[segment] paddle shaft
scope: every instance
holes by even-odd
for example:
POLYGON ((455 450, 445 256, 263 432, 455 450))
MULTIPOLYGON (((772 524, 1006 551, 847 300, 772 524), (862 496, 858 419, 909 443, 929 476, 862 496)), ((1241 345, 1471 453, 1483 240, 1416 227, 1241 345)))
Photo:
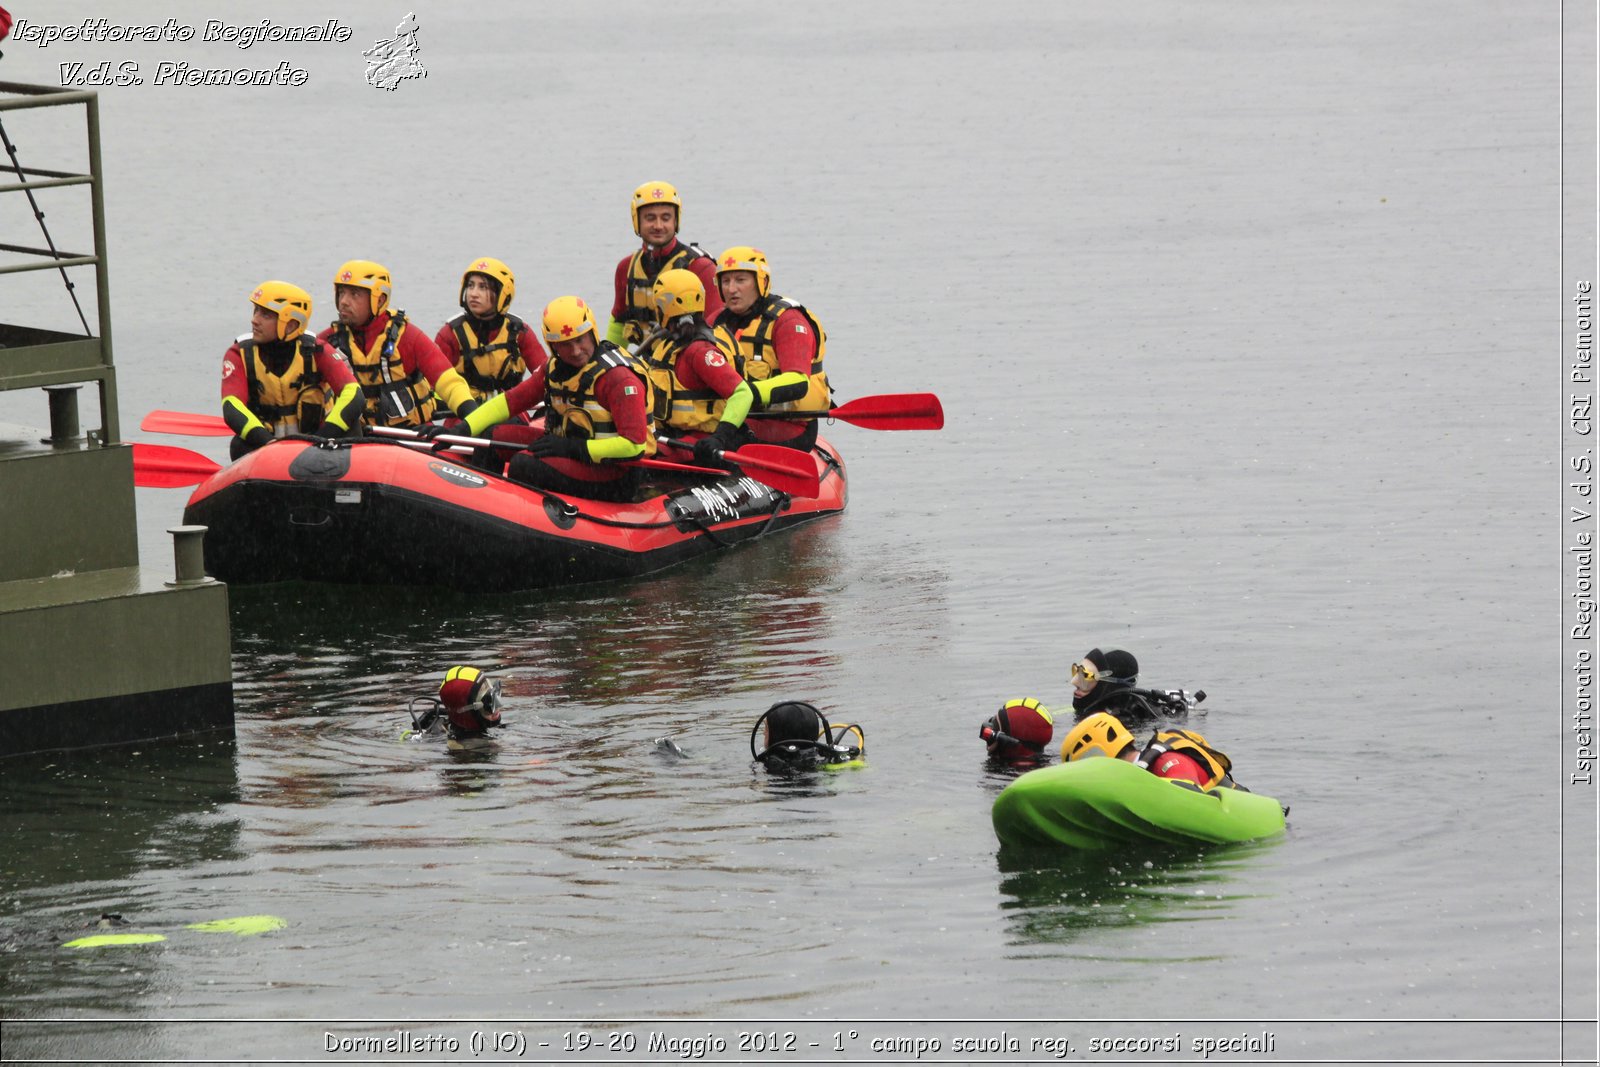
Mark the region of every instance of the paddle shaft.
MULTIPOLYGON (((809 454, 778 446, 748 445, 741 449, 726 453, 732 462, 756 472, 757 479, 765 481, 774 488, 797 496, 816 497, 820 491, 820 482, 809 454)), ((488 447, 514 451, 528 451, 534 446, 452 434, 436 434, 430 440, 455 446, 488 447)), ((642 457, 619 462, 655 469, 720 476, 726 476, 727 471, 654 458, 642 457)), ((405 428, 373 428, 372 432, 391 438, 416 438, 416 432, 405 428)), ((692 444, 659 437, 660 442, 684 451, 692 451, 692 444)))
MULTIPOLYGON (((424 440, 417 440, 417 431, 398 427, 374 427, 368 431, 380 436, 394 438, 407 438, 396 442, 416 448, 432 448, 431 442, 443 442, 452 446, 450 451, 459 454, 468 453, 478 448, 489 447, 512 451, 529 451, 533 444, 521 444, 453 434, 440 434, 424 440)), ((621 462, 625 465, 630 464, 660 469, 720 476, 726 475, 726 471, 642 457, 621 462)))
MULTIPOLYGON (((716 450, 717 456, 755 473, 756 479, 765 481, 774 488, 799 496, 814 498, 820 494, 820 478, 816 471, 815 462, 809 453, 774 445, 748 444, 732 450, 716 450)), ((695 442, 659 437, 658 442, 681 451, 693 451, 695 442)))
MULTIPOLYGON (((642 457, 631 461, 623 461, 623 465, 636 465, 644 467, 681 472, 722 476, 728 472, 708 468, 677 463, 668 461, 642 457)), ((433 451, 433 447, 428 440, 412 440, 396 439, 394 443, 420 451, 433 451)), ((439 454, 470 455, 477 450, 466 443, 454 443, 448 449, 440 450, 439 454)), ((528 447, 496 442, 494 447, 524 449, 528 447)), ((453 435, 441 435, 432 440, 444 440, 453 435)), ((457 438, 458 442, 477 440, 473 438, 457 438)))
MULTIPOLYGON (((791 421, 823 419, 844 422, 864 428, 878 430, 937 430, 943 427, 944 419, 942 407, 936 395, 929 393, 885 394, 862 397, 825 411, 756 411, 748 413, 747 419, 791 421)), ((153 411, 139 424, 144 431, 204 436, 232 436, 233 432, 221 417, 170 411, 153 411)))
MULTIPOLYGON (((194 485, 222 469, 221 465, 205 456, 190 450, 167 446, 133 443, 135 485, 148 488, 174 488, 194 485)), ((629 462, 643 467, 720 477, 727 475, 726 471, 660 460, 640 458, 629 462)), ((470 455, 478 438, 458 438, 448 451, 454 454, 470 455)), ((396 440, 395 443, 420 450, 432 450, 429 442, 414 440, 396 440)), ((498 447, 527 447, 496 443, 498 447)))
MULTIPOLYGON (((757 472, 774 488, 800 496, 816 497, 821 487, 809 455, 777 446, 755 444, 725 453, 733 462, 757 472)), ((168 446, 136 444, 135 449, 136 484, 147 487, 177 487, 194 484, 221 468, 214 461, 197 453, 168 446)), ((449 444, 452 450, 488 447, 514 451, 529 451, 533 446, 453 434, 439 434, 427 440, 449 444)), ((720 476, 727 471, 659 459, 641 457, 621 462, 648 468, 720 476)), ((155 412, 141 425, 148 429, 157 415, 178 417, 192 428, 190 432, 212 435, 207 423, 210 419, 230 434, 220 417, 155 412)), ((370 432, 381 437, 404 439, 398 443, 419 444, 417 431, 399 427, 372 427, 370 432)), ((693 443, 662 439, 664 443, 691 452, 693 443)))

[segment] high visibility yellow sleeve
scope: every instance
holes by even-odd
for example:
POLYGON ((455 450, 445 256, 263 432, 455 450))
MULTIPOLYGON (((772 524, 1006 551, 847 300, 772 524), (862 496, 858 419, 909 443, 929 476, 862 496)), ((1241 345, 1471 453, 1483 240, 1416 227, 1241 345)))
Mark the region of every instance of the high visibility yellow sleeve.
POLYGON ((505 393, 501 393, 482 403, 464 419, 469 436, 481 436, 486 430, 510 418, 509 402, 505 393))
POLYGON ((267 429, 262 421, 237 397, 229 396, 222 401, 224 421, 241 440, 245 439, 251 430, 257 427, 267 429))
POLYGON ((343 388, 335 399, 325 419, 326 423, 334 425, 347 432, 359 422, 365 410, 365 398, 358 383, 350 383, 343 388))
POLYGON ((452 366, 442 374, 434 385, 434 391, 452 412, 458 411, 467 401, 474 399, 470 387, 464 378, 452 366))
POLYGON ((625 460, 635 458, 643 454, 645 449, 643 444, 636 443, 623 436, 616 436, 589 440, 587 443, 589 455, 593 461, 616 460, 625 460))
POLYGON ((806 375, 792 371, 779 374, 764 380, 749 383, 763 407, 773 404, 800 400, 805 396, 809 388, 809 380, 806 375))
POLYGON ((739 388, 729 396, 718 420, 736 427, 742 426, 751 407, 754 395, 748 383, 741 382, 739 388))

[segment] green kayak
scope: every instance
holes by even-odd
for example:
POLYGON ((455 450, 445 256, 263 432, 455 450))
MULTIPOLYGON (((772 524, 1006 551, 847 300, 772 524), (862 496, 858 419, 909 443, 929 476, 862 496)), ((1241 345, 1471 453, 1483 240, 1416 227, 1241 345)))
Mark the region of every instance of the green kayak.
POLYGON ((1091 758, 1029 771, 1015 780, 995 799, 991 816, 997 835, 1004 845, 1041 845, 1099 851, 1132 843, 1153 841, 1173 844, 1241 842, 1281 834, 1285 827, 1285 811, 1275 798, 1228 787, 1205 792, 1159 777, 1131 763, 1112 758, 1091 758))

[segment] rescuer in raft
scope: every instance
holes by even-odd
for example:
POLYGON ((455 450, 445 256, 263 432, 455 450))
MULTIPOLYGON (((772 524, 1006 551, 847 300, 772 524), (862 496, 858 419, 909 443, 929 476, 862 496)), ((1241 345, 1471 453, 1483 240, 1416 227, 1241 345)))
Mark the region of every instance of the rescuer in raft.
MULTIPOLYGON (((591 308, 578 296, 562 296, 551 302, 543 312, 542 332, 551 354, 521 383, 470 412, 464 421, 468 433, 475 437, 544 401, 547 408, 542 428, 510 423, 494 432, 495 441, 530 446, 511 457, 508 476, 538 488, 611 501, 631 501, 639 484, 640 468, 618 463, 656 453, 649 417, 649 386, 638 358, 608 340, 600 340, 591 308)), ((455 431, 432 425, 419 431, 424 439, 455 431)))
POLYGON ((1136 687, 1139 665, 1133 654, 1119 649, 1104 651, 1096 647, 1071 666, 1071 680, 1074 686, 1073 707, 1076 719, 1081 720, 1094 712, 1107 711, 1134 725, 1143 726, 1162 718, 1178 718, 1186 716, 1190 707, 1204 700, 1205 691, 1196 691, 1192 696, 1184 690, 1155 690, 1136 687))
POLYGON ((489 257, 480 257, 471 263, 462 276, 458 299, 462 312, 447 321, 435 336, 435 344, 470 388, 473 398, 481 403, 512 388, 524 378, 527 368, 543 362, 543 354, 532 330, 522 318, 508 311, 515 293, 515 277, 505 262, 489 257))
POLYGON ((1174 729, 1156 731, 1141 749, 1124 723, 1110 713, 1098 712, 1077 723, 1064 739, 1061 748, 1062 759, 1069 762, 1096 756, 1105 756, 1133 762, 1160 777, 1188 782, 1202 789, 1220 786, 1240 788, 1231 776, 1231 761, 1226 755, 1210 746, 1203 736, 1193 731, 1174 729))
MULTIPOLYGON (((715 293, 714 267, 706 250, 678 238, 683 203, 675 187, 664 182, 646 182, 633 192, 631 207, 634 233, 642 239, 641 249, 621 259, 615 271, 615 296, 606 338, 616 344, 638 346, 655 328, 657 321, 652 293, 655 281, 666 270, 687 269, 695 273, 707 293, 715 293)), ((721 309, 721 297, 708 297, 707 318, 712 320, 721 309)))
POLYGON ((412 328, 403 310, 391 307, 392 279, 386 267, 371 261, 353 260, 342 265, 333 276, 338 319, 318 337, 343 353, 368 402, 363 420, 367 425, 414 427, 430 422, 436 409, 435 394, 461 419, 478 405, 468 385, 436 345, 421 329, 412 328))
POLYGON ((864 758, 864 730, 857 724, 833 724, 812 704, 799 701, 783 701, 773 705, 758 718, 752 730, 750 745, 753 758, 771 770, 796 770, 859 765, 864 758), (758 736, 763 738, 763 746, 759 751, 755 745, 758 736))
MULTIPOLYGON (((738 369, 753 391, 753 410, 760 412, 826 412, 831 405, 831 391, 823 366, 827 336, 813 315, 803 306, 771 292, 770 268, 764 251, 750 246, 734 246, 724 251, 716 260, 716 281, 724 307, 719 315, 707 317, 713 327, 730 335, 736 347, 738 369)), ((761 418, 748 420, 744 426, 754 440, 808 451, 816 442, 817 419, 786 420, 761 418)))
POLYGON ((985 743, 989 757, 993 762, 1020 767, 1037 766, 1049 761, 1045 750, 1053 736, 1053 717, 1049 709, 1034 698, 1019 698, 1008 701, 992 716, 980 726, 979 736, 985 743))
POLYGON ((448 670, 435 698, 418 698, 412 703, 426 703, 430 708, 419 716, 412 710, 412 729, 402 734, 403 740, 420 739, 438 735, 442 723, 450 749, 467 749, 480 747, 489 741, 488 730, 503 726, 500 708, 500 685, 492 677, 471 666, 456 666, 448 670))
POLYGON ((706 292, 699 278, 689 270, 675 269, 662 272, 654 286, 659 332, 643 354, 653 393, 653 414, 656 434, 692 443, 694 462, 702 465, 724 467, 719 454, 749 441, 743 424, 755 395, 738 371, 732 336, 723 331, 715 331, 705 322, 706 292))
POLYGON ((222 370, 221 395, 223 418, 235 435, 229 447, 233 460, 278 438, 294 433, 343 436, 358 428, 364 403, 358 386, 348 367, 327 344, 305 333, 314 306, 307 291, 283 281, 268 280, 251 292, 251 333, 241 336, 225 353, 222 370))

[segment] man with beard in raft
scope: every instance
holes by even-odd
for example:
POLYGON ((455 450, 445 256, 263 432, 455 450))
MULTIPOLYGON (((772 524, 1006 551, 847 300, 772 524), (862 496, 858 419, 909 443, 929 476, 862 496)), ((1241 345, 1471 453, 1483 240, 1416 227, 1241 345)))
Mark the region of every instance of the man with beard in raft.
MULTIPOLYGON (((469 413, 463 422, 469 435, 481 436, 493 426, 495 441, 531 446, 513 455, 507 473, 513 479, 541 489, 613 502, 632 500, 638 488, 641 468, 619 462, 656 454, 656 442, 650 428, 648 384, 635 357, 608 340, 598 339, 596 321, 590 307, 577 296, 560 296, 545 308, 541 327, 552 356, 509 391, 491 398, 469 413), (506 422, 514 416, 532 409, 542 402, 547 406, 542 428, 506 422)), ((423 439, 461 431, 430 425, 419 432, 423 439)))
POLYGON ((721 299, 716 290, 712 260, 706 250, 678 238, 683 205, 676 188, 666 182, 652 181, 639 186, 632 195, 631 210, 634 232, 641 238, 642 248, 622 258, 615 271, 613 305, 606 338, 616 344, 632 346, 636 350, 654 331, 657 319, 653 293, 654 283, 665 270, 686 269, 698 276, 707 294, 706 318, 712 321, 721 310, 721 299))
POLYGON ((435 415, 437 398, 461 419, 479 405, 466 381, 426 333, 410 324, 404 311, 391 305, 393 283, 387 268, 373 261, 349 260, 333 276, 338 318, 318 338, 343 353, 366 398, 365 425, 414 428, 429 422, 435 415))
MULTIPOLYGON (((826 335, 817 319, 803 306, 772 292, 769 266, 765 252, 750 246, 735 246, 725 250, 717 260, 717 286, 724 303, 720 315, 708 319, 718 332, 726 331, 736 346, 739 369, 753 392, 753 410, 775 414, 789 412, 814 414, 826 412, 831 404, 831 391, 824 368, 826 335)), ((756 441, 808 451, 816 444, 817 418, 785 419, 747 419, 744 427, 756 441)))

